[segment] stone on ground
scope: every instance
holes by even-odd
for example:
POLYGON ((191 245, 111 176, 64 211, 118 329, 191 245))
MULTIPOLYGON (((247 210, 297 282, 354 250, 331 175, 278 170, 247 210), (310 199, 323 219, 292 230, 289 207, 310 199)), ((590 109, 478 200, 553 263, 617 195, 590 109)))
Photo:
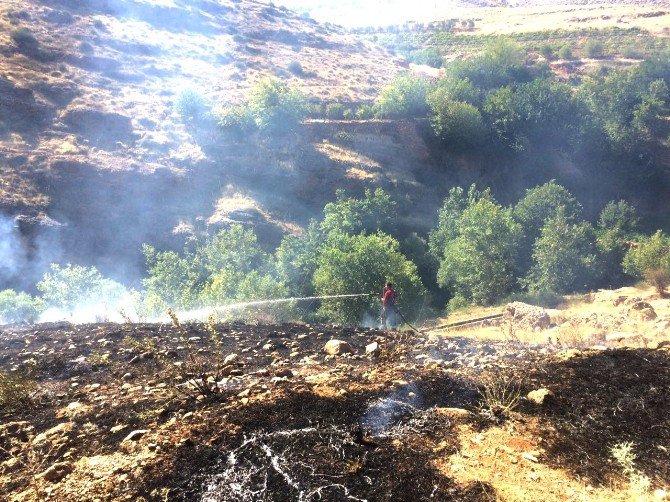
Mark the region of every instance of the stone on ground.
POLYGON ((345 341, 333 339, 327 342, 324 347, 323 351, 330 355, 341 355, 347 353, 352 353, 353 351, 350 345, 345 341))

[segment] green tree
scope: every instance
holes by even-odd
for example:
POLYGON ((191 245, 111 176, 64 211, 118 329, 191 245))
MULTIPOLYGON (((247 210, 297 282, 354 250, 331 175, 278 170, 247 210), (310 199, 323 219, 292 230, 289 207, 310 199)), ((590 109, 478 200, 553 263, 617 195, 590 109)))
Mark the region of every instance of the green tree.
POLYGON ((616 202, 611 200, 601 211, 597 228, 597 243, 600 250, 603 273, 604 285, 608 287, 615 287, 624 283, 625 279, 622 264, 627 248, 625 242, 633 239, 637 232, 639 221, 635 208, 626 201, 621 200, 616 202))
POLYGON ((412 76, 411 74, 406 73, 397 77, 388 85, 382 89, 377 99, 376 105, 379 116, 384 117, 398 118, 418 116, 422 116, 426 114, 428 110, 426 101, 426 97, 430 89, 430 84, 424 79, 412 76))
POLYGON ((150 315, 167 311, 168 308, 189 309, 196 305, 200 295, 202 275, 191 256, 184 257, 173 251, 156 251, 152 246, 144 245, 143 250, 148 268, 148 278, 144 280, 145 295, 145 307, 150 315))
POLYGON ((44 302, 39 298, 32 298, 29 294, 8 289, 0 292, 0 324, 5 323, 21 323, 25 322, 30 323, 36 322, 44 308, 44 302))
POLYGON ((269 133, 281 133, 293 130, 307 116, 308 108, 306 99, 299 91, 292 89, 286 84, 276 79, 265 79, 258 82, 251 90, 248 102, 248 107, 259 129, 269 133))
POLYGON ((623 263, 624 269, 628 274, 645 279, 656 288, 659 294, 665 295, 666 289, 670 283, 670 237, 659 230, 652 236, 647 238, 641 239, 638 246, 630 248, 626 254, 623 263))
POLYGON ((525 281, 529 289, 534 292, 549 292, 564 294, 587 289, 592 286, 597 276, 598 255, 593 228, 586 222, 572 223, 563 207, 559 207, 556 215, 547 220, 534 247, 533 256, 534 263, 525 281))
POLYGON ((298 296, 312 296, 314 292, 312 280, 315 271, 318 265, 318 257, 324 243, 324 238, 317 222, 312 219, 304 236, 295 236, 289 235, 284 237, 275 253, 276 265, 278 276, 289 288, 291 295, 298 296))
MULTIPOLYGON (((378 291, 385 281, 391 281, 399 293, 399 307, 404 315, 412 317, 418 314, 425 299, 425 290, 419 278, 416 266, 401 253, 398 241, 388 235, 380 234, 348 236, 342 233, 337 240, 339 245, 325 248, 319 255, 318 265, 313 278, 315 290, 319 295, 353 294, 378 291)), ((379 300, 375 298, 358 298, 360 299, 329 300, 322 303, 319 313, 331 321, 348 325, 360 323, 366 315, 376 315, 379 309, 379 300)))
POLYGON ((515 206, 512 213, 515 221, 519 223, 522 232, 519 242, 519 249, 517 266, 520 273, 525 276, 531 265, 533 250, 536 241, 539 237, 546 221, 556 216, 560 208, 563 208, 564 215, 572 223, 582 218, 582 206, 567 189, 552 180, 550 182, 526 191, 525 195, 515 206))
POLYGON ((246 229, 240 224, 233 224, 230 228, 221 230, 203 245, 198 248, 195 254, 195 262, 210 274, 228 269, 237 271, 245 274, 262 267, 267 263, 268 257, 259 246, 256 235, 252 229, 246 229))
POLYGON ((447 242, 438 272, 438 283, 441 287, 450 288, 457 296, 477 304, 488 305, 508 294, 514 283, 514 266, 518 236, 520 232, 518 224, 513 220, 510 210, 502 208, 489 197, 483 197, 470 203, 458 220, 456 238, 447 242))
POLYGON ((51 264, 50 269, 36 285, 38 290, 42 292, 42 296, 48 307, 55 307, 70 312, 74 311, 77 307, 105 303, 113 303, 119 301, 128 291, 120 284, 103 277, 96 268, 79 266, 67 264, 64 268, 57 264, 51 264))
POLYGON ((394 230, 396 219, 396 204, 383 189, 377 188, 374 192, 367 188, 362 199, 347 197, 343 190, 336 190, 336 201, 326 204, 323 210, 323 219, 320 225, 321 230, 325 235, 335 231, 352 235, 364 232, 370 233, 380 230, 390 233, 394 230))

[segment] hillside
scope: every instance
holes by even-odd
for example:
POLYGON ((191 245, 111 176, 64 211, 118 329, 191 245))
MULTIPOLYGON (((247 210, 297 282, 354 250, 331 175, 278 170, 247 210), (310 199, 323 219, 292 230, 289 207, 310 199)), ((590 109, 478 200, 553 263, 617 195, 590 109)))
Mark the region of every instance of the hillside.
MULTIPOLYGON (((372 100, 380 88, 402 69, 398 60, 370 44, 354 38, 336 27, 321 25, 286 10, 255 1, 150 2, 126 0, 55 1, 13 0, 0 4, 0 173, 0 208, 5 218, 19 219, 22 236, 31 236, 33 248, 27 251, 23 262, 66 260, 92 262, 120 278, 125 278, 118 264, 133 269, 142 241, 168 246, 173 228, 193 225, 196 219, 220 221, 228 211, 252 208, 284 229, 292 225, 248 195, 256 180, 239 181, 223 162, 204 151, 172 110, 175 98, 185 87, 200 91, 212 105, 239 101, 253 83, 263 76, 274 76, 289 82, 315 101, 359 102, 372 100), (287 68, 293 60, 299 62, 305 73, 297 78, 287 68)), ((129 269, 127 276, 133 279, 137 272, 129 269)), ((23 272, 14 270, 13 280, 23 272)))

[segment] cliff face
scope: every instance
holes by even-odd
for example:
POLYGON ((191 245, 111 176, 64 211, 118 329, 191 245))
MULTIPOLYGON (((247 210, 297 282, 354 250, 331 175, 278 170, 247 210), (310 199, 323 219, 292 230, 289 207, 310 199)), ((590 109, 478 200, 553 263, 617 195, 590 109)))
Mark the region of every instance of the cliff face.
MULTIPOLYGON (((202 93, 209 105, 240 100, 257 79, 267 76, 283 79, 315 101, 361 102, 373 99, 380 87, 402 70, 400 62, 382 50, 354 38, 336 26, 320 24, 281 8, 257 1, 36 0, 7 0, 0 5, 0 208, 3 220, 19 223, 28 263, 46 247, 52 251, 41 261, 68 260, 95 264, 111 274, 121 265, 135 268, 140 244, 177 245, 172 233, 243 218, 260 228, 273 241, 283 231, 295 231, 314 208, 308 199, 302 212, 282 209, 285 202, 311 174, 301 169, 321 169, 317 164, 304 165, 305 157, 332 164, 332 159, 308 145, 321 139, 296 137, 269 147, 221 143, 212 131, 208 139, 187 125, 172 111, 175 98, 186 87, 202 93), (278 162, 296 167, 287 184, 274 188, 270 197, 262 187, 265 180, 277 177, 278 162), (297 61, 303 73, 296 76, 287 69, 297 61)), ((307 196, 321 205, 333 195, 316 186, 317 193, 307 196)))

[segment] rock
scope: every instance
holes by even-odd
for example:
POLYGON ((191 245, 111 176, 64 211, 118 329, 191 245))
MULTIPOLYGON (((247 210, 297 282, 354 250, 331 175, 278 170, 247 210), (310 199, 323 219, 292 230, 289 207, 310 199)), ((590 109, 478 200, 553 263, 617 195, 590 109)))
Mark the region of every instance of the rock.
POLYGON ((551 324, 550 318, 545 309, 520 302, 515 302, 507 305, 503 315, 503 323, 511 323, 516 327, 525 328, 535 330, 540 330, 549 328, 551 324))
POLYGON ((657 314, 651 304, 645 301, 637 299, 631 305, 628 311, 628 315, 633 318, 642 321, 649 321, 653 320, 657 318, 657 314))
POLYGON ((605 337, 605 341, 608 342, 617 342, 628 339, 633 338, 637 336, 629 333, 621 332, 614 332, 616 333, 611 333, 606 335, 605 337))
POLYGON ((379 355, 380 351, 378 342, 373 342, 367 345, 366 346, 366 353, 375 356, 379 355))
POLYGON ((540 388, 542 389, 535 390, 528 393, 526 397, 530 401, 538 405, 542 405, 550 399, 554 397, 554 393, 550 390, 545 388, 540 388))
POLYGON ((142 430, 135 430, 131 432, 125 437, 123 441, 125 442, 130 441, 137 441, 145 435, 148 431, 149 430, 140 429, 142 430))
POLYGON ((110 432, 113 434, 115 434, 127 428, 127 426, 125 425, 117 425, 110 428, 110 432))
POLYGON ((73 422, 63 422, 53 427, 42 433, 37 435, 33 440, 33 445, 39 445, 54 437, 61 436, 73 430, 74 426, 73 422))
POLYGON ((668 496, 667 492, 663 489, 659 489, 654 490, 653 495, 655 500, 667 500, 668 496))
POLYGON ((282 378, 284 377, 291 378, 295 375, 293 373, 290 369, 286 368, 284 369, 280 369, 274 374, 278 377, 282 378))
POLYGON ((73 467, 72 463, 68 462, 59 462, 61 463, 56 463, 51 466, 38 476, 49 482, 57 482, 73 471, 73 467))
POLYGON ((240 359, 239 355, 235 353, 232 353, 225 357, 225 358, 223 362, 224 365, 230 365, 238 363, 240 359))
POLYGON ((132 373, 128 372, 122 376, 123 381, 124 380, 127 381, 132 379, 133 377, 132 373))
POLYGON ((333 339, 327 342, 324 347, 323 351, 330 355, 341 355, 347 353, 352 353, 353 351, 351 347, 347 342, 340 340, 333 339))
POLYGON ((450 417, 458 418, 459 417, 466 417, 471 414, 468 410, 460 408, 446 407, 439 407, 435 409, 436 413, 450 417))

